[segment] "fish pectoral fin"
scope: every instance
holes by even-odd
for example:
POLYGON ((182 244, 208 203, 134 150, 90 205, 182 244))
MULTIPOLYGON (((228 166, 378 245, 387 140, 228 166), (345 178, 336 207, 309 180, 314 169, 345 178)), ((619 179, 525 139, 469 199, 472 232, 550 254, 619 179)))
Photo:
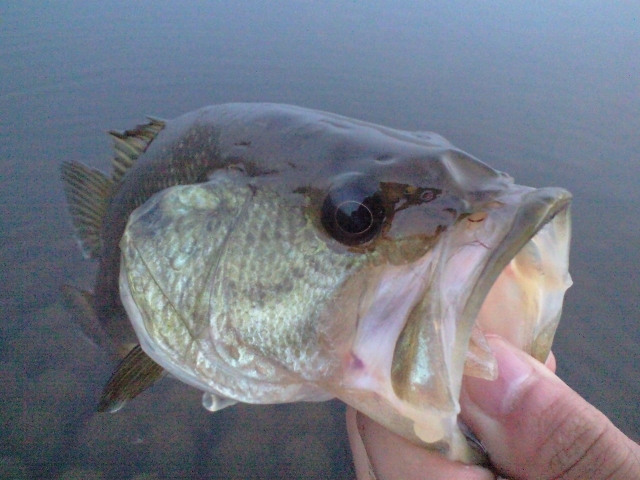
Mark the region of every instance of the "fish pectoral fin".
POLYGON ((108 207, 108 203, 114 184, 113 180, 102 172, 75 161, 66 161, 61 164, 61 176, 70 214, 72 218, 72 222, 78 242, 85 258, 97 258, 101 255, 102 247, 101 231, 102 223, 108 207))
POLYGON ((129 353, 120 363, 103 390, 97 410, 100 412, 106 412, 113 413, 117 411, 129 400, 134 398, 148 388, 158 380, 165 375, 164 369, 149 357, 138 344, 129 353))
MULTIPOLYGON (((112 341, 102 326, 95 311, 93 293, 65 284, 60 287, 66 308, 72 313, 73 319, 89 342, 93 343, 96 347, 108 352, 115 357, 115 348, 112 341)), ((123 358, 121 356, 115 358, 123 358)))

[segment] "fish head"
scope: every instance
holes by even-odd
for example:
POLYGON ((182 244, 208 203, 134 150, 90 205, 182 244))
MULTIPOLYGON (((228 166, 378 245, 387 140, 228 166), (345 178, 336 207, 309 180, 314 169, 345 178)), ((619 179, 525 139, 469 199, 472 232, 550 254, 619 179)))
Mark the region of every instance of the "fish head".
MULTIPOLYGON (((255 174, 256 154, 234 155, 226 167, 215 170, 204 183, 171 187, 158 193, 132 213, 121 241, 120 295, 145 352, 174 376, 206 393, 207 405, 227 405, 232 402, 263 403, 340 399, 413 442, 440 451, 454 460, 479 461, 457 425, 462 374, 492 379, 498 374, 495 360, 484 336, 497 333, 544 362, 560 317, 564 292, 571 284, 568 268, 571 194, 560 188, 535 189, 514 184, 513 179, 459 150, 435 134, 402 132, 361 123, 346 129, 334 119, 330 126, 314 124, 298 148, 280 145, 281 160, 255 174), (309 151, 320 158, 308 162, 309 151)), ((256 153, 264 135, 253 137, 256 153)), ((218 137, 224 152, 225 136, 218 137)))

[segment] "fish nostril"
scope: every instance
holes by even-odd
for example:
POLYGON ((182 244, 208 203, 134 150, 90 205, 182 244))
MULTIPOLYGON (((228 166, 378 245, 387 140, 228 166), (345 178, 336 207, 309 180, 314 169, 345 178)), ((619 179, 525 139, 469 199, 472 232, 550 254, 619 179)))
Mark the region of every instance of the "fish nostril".
POLYGON ((425 202, 430 202, 434 200, 437 196, 438 194, 436 190, 432 189, 428 189, 423 192, 420 196, 421 201, 425 202))
POLYGON ((395 157, 389 154, 382 154, 377 156, 376 156, 374 160, 379 163, 386 163, 384 164, 396 162, 395 161, 395 157))
POLYGON ((485 220, 488 214, 485 212, 476 212, 470 215, 469 214, 468 220, 471 222, 477 223, 481 222, 485 220))

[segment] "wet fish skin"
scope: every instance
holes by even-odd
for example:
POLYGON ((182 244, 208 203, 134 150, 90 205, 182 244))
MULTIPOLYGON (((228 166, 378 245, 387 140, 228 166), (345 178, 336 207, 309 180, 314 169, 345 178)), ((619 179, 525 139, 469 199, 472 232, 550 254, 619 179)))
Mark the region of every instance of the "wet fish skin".
MULTIPOLYGON (((145 352, 178 378, 208 393, 206 404, 222 406, 238 401, 259 403, 340 398, 414 442, 440 450, 451 458, 478 462, 456 425, 461 371, 487 377, 493 376, 491 351, 483 343, 483 334, 503 326, 491 324, 483 298, 500 298, 504 293, 491 288, 511 260, 534 235, 543 237, 532 251, 546 258, 558 243, 560 253, 548 263, 520 256, 521 263, 548 271, 563 294, 568 285, 566 266, 568 235, 568 192, 558 189, 537 190, 514 185, 512 179, 452 146, 439 135, 423 132, 404 132, 323 112, 275 104, 231 104, 208 107, 166 122, 140 157, 122 174, 110 198, 109 211, 104 220, 105 241, 96 289, 102 317, 115 325, 124 320, 121 298, 145 352), (352 200, 366 207, 346 211, 377 220, 361 235, 334 235, 338 217, 327 220, 326 209, 352 200)), ((536 320, 537 311, 528 312, 526 321, 506 331, 520 331, 530 322, 546 324, 545 339, 527 330, 527 347, 543 357, 548 352, 559 314, 556 294, 550 313, 536 320)), ((116 373, 116 390, 131 391, 126 384, 137 365, 123 365, 116 373)))

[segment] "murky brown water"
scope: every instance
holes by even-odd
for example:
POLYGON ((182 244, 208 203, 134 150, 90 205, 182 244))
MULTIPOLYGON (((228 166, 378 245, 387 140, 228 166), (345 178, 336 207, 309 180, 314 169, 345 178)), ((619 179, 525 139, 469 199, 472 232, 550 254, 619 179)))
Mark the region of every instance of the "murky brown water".
POLYGON ((204 105, 232 101, 267 101, 299 104, 405 129, 434 130, 493 166, 505 170, 523 184, 566 187, 574 193, 573 287, 569 292, 555 347, 560 376, 610 417, 628 435, 640 440, 640 221, 640 94, 640 6, 635 2, 568 2, 522 5, 511 2, 393 2, 295 1, 269 2, 193 1, 116 2, 26 0, 2 7, 0 14, 0 382, 0 478, 349 478, 352 474, 340 404, 236 407, 212 415, 201 408, 198 392, 167 380, 114 416, 94 414, 95 399, 114 365, 83 337, 60 302, 59 287, 64 281, 90 287, 93 265, 83 262, 70 233, 58 170, 61 160, 76 159, 106 169, 111 153, 105 130, 131 128, 147 114, 170 118, 204 105))

